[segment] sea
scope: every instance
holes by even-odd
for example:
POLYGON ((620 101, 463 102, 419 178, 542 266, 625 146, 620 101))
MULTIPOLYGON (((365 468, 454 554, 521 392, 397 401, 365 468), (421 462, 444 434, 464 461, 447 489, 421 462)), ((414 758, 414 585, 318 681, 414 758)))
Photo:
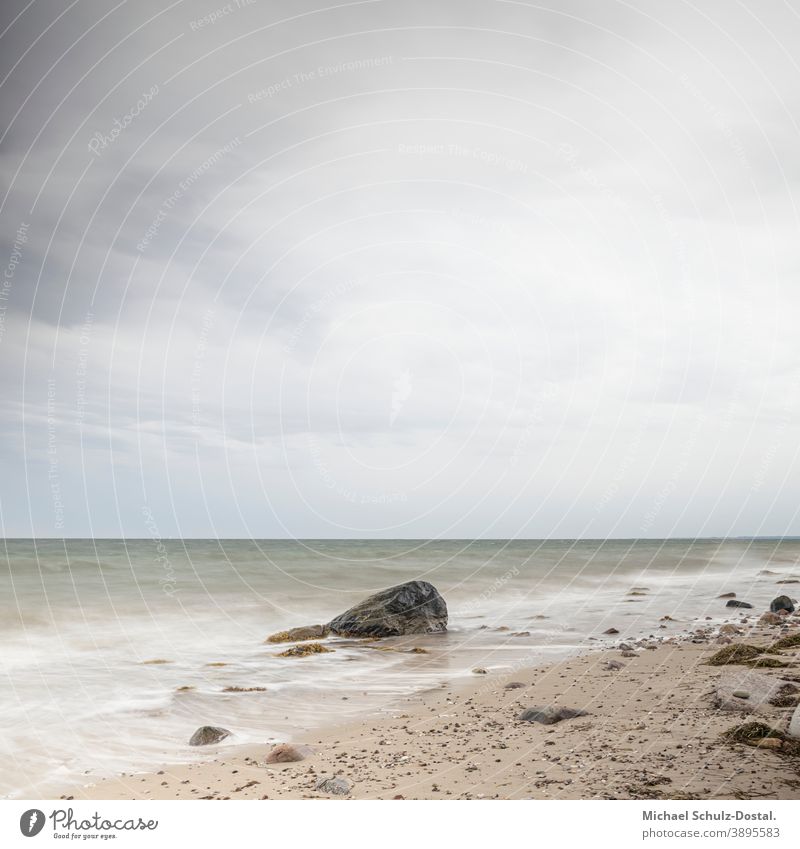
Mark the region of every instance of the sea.
POLYGON ((729 591, 763 611, 775 595, 798 589, 778 582, 800 580, 800 539, 678 540, 317 540, 3 539, 0 590, 3 680, 0 689, 0 798, 37 798, 105 776, 209 757, 209 750, 187 746, 190 735, 200 725, 219 725, 233 732, 213 753, 235 745, 306 739, 317 728, 396 710, 404 696, 474 677, 475 667, 513 676, 514 670, 546 663, 627 638, 664 638, 742 616, 717 597, 729 591), (328 638, 332 652, 301 658, 279 657, 283 646, 264 642, 269 634, 294 626, 324 623, 374 591, 417 578, 433 583, 449 605, 448 633, 377 643, 328 638), (602 633, 613 626, 619 637, 602 633))

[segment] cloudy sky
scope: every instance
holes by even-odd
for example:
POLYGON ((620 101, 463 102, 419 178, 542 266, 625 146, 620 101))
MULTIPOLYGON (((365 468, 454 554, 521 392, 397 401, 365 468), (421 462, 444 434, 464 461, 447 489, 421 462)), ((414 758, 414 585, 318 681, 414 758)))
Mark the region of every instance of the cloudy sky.
POLYGON ((366 0, 326 5, 317 0, 179 0, 175 2, 6 0, 2 6, 0 62, 3 272, 0 300, 2 534, 6 536, 459 537, 655 537, 800 533, 798 211, 800 83, 800 11, 788 1, 557 0, 366 0))

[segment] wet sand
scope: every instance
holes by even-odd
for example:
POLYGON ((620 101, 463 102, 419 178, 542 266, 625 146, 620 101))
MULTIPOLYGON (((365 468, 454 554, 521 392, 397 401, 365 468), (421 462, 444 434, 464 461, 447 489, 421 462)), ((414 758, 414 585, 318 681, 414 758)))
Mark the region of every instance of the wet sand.
MULTIPOLYGON (((707 666, 708 657, 732 640, 766 646, 779 637, 800 631, 800 617, 796 613, 779 626, 741 626, 741 634, 720 635, 718 626, 697 629, 684 638, 637 642, 634 656, 624 656, 621 648, 594 652, 556 664, 499 675, 478 674, 460 688, 449 684, 398 702, 395 711, 291 741, 311 746, 315 753, 301 762, 267 765, 265 759, 272 745, 210 748, 208 762, 165 767, 150 774, 125 775, 64 791, 62 799, 293 799, 332 798, 315 787, 322 776, 342 776, 352 785, 349 795, 338 798, 374 799, 791 799, 800 798, 800 757, 723 740, 722 732, 755 718, 783 731, 795 708, 767 706, 756 716, 715 709, 712 695, 719 677, 747 666, 707 666), (547 704, 583 710, 588 714, 549 725, 518 720, 521 710, 547 704), (624 664, 617 670, 607 669, 608 660, 624 664)), ((759 670, 762 674, 800 682, 800 647, 782 652, 789 668, 759 670)), ((324 656, 297 662, 325 662, 324 656)))

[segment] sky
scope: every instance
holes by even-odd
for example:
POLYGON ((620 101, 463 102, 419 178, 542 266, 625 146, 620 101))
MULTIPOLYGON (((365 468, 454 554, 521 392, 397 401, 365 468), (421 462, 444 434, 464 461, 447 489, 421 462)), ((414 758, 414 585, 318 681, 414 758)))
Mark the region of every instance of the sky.
POLYGON ((0 285, 0 536, 21 537, 605 538, 800 534, 798 179, 800 9, 790 2, 559 0, 363 0, 325 5, 318 0, 133 2, 5 0, 0 17, 2 281, 0 285))

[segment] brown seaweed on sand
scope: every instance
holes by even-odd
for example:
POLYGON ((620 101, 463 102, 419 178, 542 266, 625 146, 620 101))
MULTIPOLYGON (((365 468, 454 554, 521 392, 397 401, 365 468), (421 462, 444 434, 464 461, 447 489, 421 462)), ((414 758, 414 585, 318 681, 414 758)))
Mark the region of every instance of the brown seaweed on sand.
POLYGON ((304 657, 313 654, 326 653, 330 653, 335 650, 328 648, 320 643, 304 643, 292 647, 278 654, 279 657, 304 657))
POLYGON ((718 666, 733 664, 743 664, 759 657, 762 653, 762 649, 752 645, 742 643, 726 646, 718 651, 705 662, 709 665, 718 666))

